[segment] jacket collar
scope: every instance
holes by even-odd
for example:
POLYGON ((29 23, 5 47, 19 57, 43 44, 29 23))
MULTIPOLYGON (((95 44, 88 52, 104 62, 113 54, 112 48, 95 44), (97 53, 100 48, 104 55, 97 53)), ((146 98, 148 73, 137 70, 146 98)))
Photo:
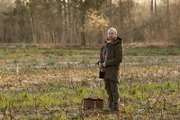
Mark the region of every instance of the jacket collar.
POLYGON ((117 43, 122 44, 122 38, 118 37, 117 37, 115 38, 111 41, 108 42, 108 38, 107 40, 107 44, 119 44, 117 43))

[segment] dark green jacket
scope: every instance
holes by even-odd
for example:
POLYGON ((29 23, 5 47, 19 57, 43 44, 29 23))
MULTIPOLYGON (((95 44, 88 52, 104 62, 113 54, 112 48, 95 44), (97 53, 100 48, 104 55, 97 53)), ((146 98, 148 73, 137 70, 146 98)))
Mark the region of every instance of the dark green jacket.
POLYGON ((106 64, 105 71, 105 75, 104 79, 108 79, 114 81, 118 81, 119 73, 120 64, 122 61, 122 39, 118 37, 117 38, 112 41, 112 42, 107 44, 108 50, 108 54, 106 64))

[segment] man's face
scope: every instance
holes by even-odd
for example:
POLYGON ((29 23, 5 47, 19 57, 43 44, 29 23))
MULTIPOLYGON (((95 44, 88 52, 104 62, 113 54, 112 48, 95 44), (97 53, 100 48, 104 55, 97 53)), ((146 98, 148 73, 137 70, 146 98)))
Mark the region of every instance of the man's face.
POLYGON ((108 39, 112 40, 113 38, 117 37, 116 33, 112 31, 111 30, 108 34, 108 39))

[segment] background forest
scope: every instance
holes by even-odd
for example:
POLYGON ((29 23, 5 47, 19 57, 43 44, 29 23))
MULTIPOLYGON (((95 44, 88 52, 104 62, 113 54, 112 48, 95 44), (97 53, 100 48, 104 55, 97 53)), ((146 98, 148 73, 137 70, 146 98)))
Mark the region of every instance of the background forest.
POLYGON ((124 42, 133 43, 133 42, 160 43, 180 44, 180 30, 179 32, 180 24, 180 0, 112 0, 14 0, 16 1, 8 0, 0 0, 0 43, 53 43, 64 44, 83 45, 81 46, 89 45, 93 45, 102 44, 102 43, 106 36, 106 32, 107 28, 112 26, 117 28, 119 37, 120 35, 124 40, 124 42))

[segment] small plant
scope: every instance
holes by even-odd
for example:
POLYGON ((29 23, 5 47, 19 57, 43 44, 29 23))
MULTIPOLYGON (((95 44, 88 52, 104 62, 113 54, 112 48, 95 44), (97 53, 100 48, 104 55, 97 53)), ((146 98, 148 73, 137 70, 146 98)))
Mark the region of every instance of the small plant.
POLYGON ((13 60, 13 64, 17 65, 19 62, 19 60, 15 59, 13 60))
POLYGON ((15 59, 13 62, 15 66, 16 64, 16 73, 19 74, 19 65, 18 67, 19 60, 15 59))
POLYGON ((47 65, 54 66, 55 66, 55 62, 56 63, 54 59, 50 59, 47 64, 47 65))

